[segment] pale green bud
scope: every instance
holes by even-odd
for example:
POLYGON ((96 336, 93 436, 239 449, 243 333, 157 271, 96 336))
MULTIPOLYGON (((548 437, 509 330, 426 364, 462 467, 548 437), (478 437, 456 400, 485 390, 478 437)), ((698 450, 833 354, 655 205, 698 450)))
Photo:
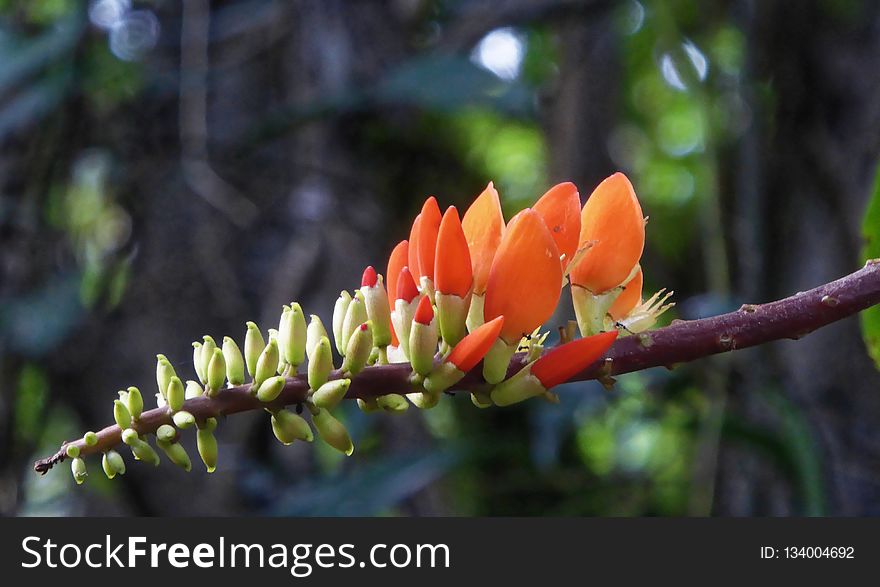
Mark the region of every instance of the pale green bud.
POLYGON ((74 458, 71 463, 71 471, 75 481, 78 485, 83 483, 85 479, 88 475, 85 462, 82 458, 74 458))
POLYGON ((483 376, 486 381, 491 384, 497 384, 504 380, 507 376, 507 371, 511 360, 517 348, 517 344, 508 344, 500 338, 498 338, 483 359, 483 376))
POLYGON ((134 429, 128 428, 123 431, 122 436, 122 441, 130 447, 134 455, 138 460, 158 466, 160 462, 158 455, 149 444, 140 438, 134 429))
POLYGON ((166 399, 168 407, 174 412, 179 411, 183 406, 185 399, 185 392, 183 384, 177 376, 173 376, 170 381, 166 394, 166 399))
POLYGON ((365 305, 363 299, 363 295, 358 289, 348 306, 342 328, 341 334, 343 351, 347 353, 349 339, 360 325, 367 322, 368 318, 365 305))
POLYGON ((424 388, 430 393, 438 394, 447 389, 459 381, 464 377, 465 373, 461 371, 451 362, 444 362, 437 366, 425 379, 423 383, 424 388))
POLYGON ((347 379, 337 379, 326 383, 319 387, 314 393, 311 398, 314 403, 320 408, 331 409, 335 408, 344 398, 350 386, 351 380, 347 379))
POLYGON ((296 414, 290 411, 282 409, 277 411, 272 414, 271 421, 273 432, 278 440, 287 446, 297 440, 302 440, 308 442, 312 442, 314 438, 311 428, 303 418, 296 414))
POLYGON ((364 299, 367 316, 370 321, 375 347, 385 347, 391 343, 390 320, 390 307, 382 275, 377 275, 377 283, 373 286, 362 286, 360 290, 364 299))
POLYGON ((188 472, 191 470, 191 462, 189 457, 185 450, 177 441, 177 431, 171 426, 166 424, 159 427, 157 431, 157 444, 165 453, 171 462, 179 466, 188 472))
POLYGON ((436 307, 436 315, 441 335, 443 339, 450 348, 454 347, 466 334, 466 322, 470 305, 470 295, 463 298, 453 294, 445 294, 438 291, 435 295, 436 307))
POLYGON ((76 458, 80 456, 80 448, 76 445, 70 444, 66 446, 65 451, 68 457, 72 458, 76 458))
POLYGON ((310 361, 308 367, 308 381, 311 389, 316 390, 326 383, 329 375, 333 368, 332 353, 329 340, 326 336, 322 336, 311 353, 310 361))
POLYGON ((307 326, 304 314, 299 303, 293 302, 290 307, 291 309, 288 319, 289 326, 287 334, 287 341, 285 347, 285 358, 287 362, 295 367, 303 363, 305 359, 307 338, 307 326))
POLYGON ((137 387, 128 387, 127 401, 126 401, 129 412, 134 420, 139 419, 143 411, 144 405, 142 394, 137 387))
POLYGON ((408 410, 409 404, 404 396, 397 394, 386 394, 377 398, 377 405, 381 408, 386 411, 398 413, 408 410))
POLYGON ((98 441, 98 437, 96 433, 92 431, 89 431, 84 434, 83 438, 84 442, 87 446, 95 446, 98 441))
POLYGON ((193 351, 193 361, 194 369, 200 382, 204 383, 206 380, 206 375, 202 369, 201 353, 202 349, 202 343, 197 341, 192 343, 193 351))
POLYGON ((493 403, 499 406, 507 406, 524 401, 531 398, 544 395, 547 391, 536 377, 532 375, 529 367, 527 366, 508 379, 497 385, 491 392, 490 396, 493 403))
POLYGON ((161 355, 157 355, 157 369, 156 374, 159 391, 164 399, 171 377, 176 376, 176 372, 170 362, 165 356, 160 354, 161 355))
POLYGON ((369 398, 367 399, 357 398, 357 404, 359 408, 362 412, 367 413, 371 413, 380 410, 380 408, 377 402, 376 398, 369 398))
POLYGON ((193 415, 189 412, 185 411, 179 411, 172 414, 172 419, 176 427, 183 430, 192 427, 195 423, 195 419, 193 415))
POLYGON ((163 424, 158 428, 156 432, 156 436, 157 440, 165 442, 172 442, 176 440, 177 436, 177 432, 173 426, 167 424, 163 424))
POLYGON ((244 354, 247 370, 249 375, 254 376, 259 358, 266 345, 263 337, 258 327, 252 322, 247 322, 247 329, 244 346, 244 354))
POLYGON ((473 405, 478 408, 483 409, 489 408, 494 405, 489 394, 485 392, 479 391, 470 394, 470 398, 473 405))
MULTIPOLYGON (((373 348, 373 339, 370 321, 367 321, 355 329, 349 338, 344 359, 341 367, 342 371, 348 374, 355 375, 362 371, 365 366, 373 348)), ((352 305, 358 303, 357 300, 353 300, 352 305)))
POLYGON ((332 319, 332 329, 336 348, 340 355, 343 355, 345 350, 345 341, 342 334, 344 321, 352 298, 348 291, 342 290, 339 297, 335 302, 332 319))
POLYGON ((413 322, 413 318, 421 297, 416 295, 409 303, 402 299, 397 299, 391 315, 392 322, 400 344, 399 349, 408 360, 410 349, 409 343, 411 330, 413 322))
POLYGON ((330 446, 341 452, 349 456, 353 453, 354 449, 351 439, 344 425, 331 415, 329 411, 325 409, 318 409, 318 411, 312 415, 312 420, 318 432, 321 439, 330 446))
POLYGON ((203 343, 201 353, 200 352, 201 367, 206 380, 210 380, 209 366, 214 356, 214 352, 218 347, 214 339, 210 335, 205 335, 203 338, 203 343))
POLYGON ((438 330, 436 318, 433 318, 430 323, 426 325, 416 321, 413 322, 410 332, 409 343, 410 347, 409 358, 414 371, 422 375, 427 376, 433 370, 434 364, 434 356, 437 352, 438 334, 438 330))
POLYGON ((484 295, 473 294, 470 301, 466 323, 468 332, 472 332, 484 323, 484 303, 485 299, 484 295))
POLYGON ((203 387, 198 382, 191 380, 186 381, 185 394, 185 399, 190 399, 202 396, 204 392, 203 387))
POLYGON ((431 392, 427 391, 409 393, 406 397, 419 409, 430 409, 434 407, 438 404, 442 394, 440 393, 431 392))
POLYGON ((257 398, 263 402, 271 402, 278 398, 285 386, 285 378, 282 376, 275 376, 269 378, 261 384, 257 392, 257 398))
POLYGON ((322 337, 327 337, 329 339, 327 332, 319 316, 312 314, 307 328, 306 343, 306 353, 309 359, 312 360, 315 348, 319 343, 322 337))
POLYGON ((132 419, 127 407, 121 400, 114 400, 114 409, 113 413, 116 424, 123 430, 130 427, 132 419))
POLYGON ((212 429, 206 428, 197 430, 197 448, 200 456, 206 467, 208 473, 213 473, 216 468, 218 457, 218 445, 212 429))
POLYGON ((126 471, 124 460, 119 453, 112 449, 103 454, 102 460, 102 467, 106 475, 109 479, 113 479, 118 474, 123 475, 126 471))
POLYGON ((208 367, 208 375, 207 392, 210 397, 214 397, 219 390, 223 388, 226 377, 226 364, 222 350, 215 348, 213 352, 213 356, 210 361, 208 367))
POLYGON ((276 338, 271 337, 268 343, 261 353, 257 362, 254 377, 254 393, 264 381, 275 375, 279 361, 279 353, 278 344, 276 338))
POLYGON ((238 346, 231 337, 226 336, 223 340, 222 351, 226 366, 226 375, 230 384, 234 386, 242 385, 245 380, 245 368, 243 356, 238 346))
MULTIPOLYGON (((278 329, 274 331, 275 335, 278 340, 279 351, 282 362, 285 361, 287 346, 291 331, 290 316, 291 310, 289 306, 284 305, 280 319, 278 329)), ((270 337, 273 331, 270 328, 270 337)))

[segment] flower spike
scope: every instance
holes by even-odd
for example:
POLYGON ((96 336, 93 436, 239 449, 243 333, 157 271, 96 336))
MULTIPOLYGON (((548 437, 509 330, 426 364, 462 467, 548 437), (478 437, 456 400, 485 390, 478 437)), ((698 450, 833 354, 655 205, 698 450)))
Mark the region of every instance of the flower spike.
POLYGON ((490 383, 498 383, 506 377, 507 367, 520 339, 550 318, 558 302, 562 280, 562 270, 556 244, 540 216, 533 210, 527 208, 512 219, 498 248, 490 271, 485 300, 484 313, 487 321, 503 315, 505 319, 499 338, 485 359, 483 376, 490 383))
POLYGON ((434 266, 435 298, 437 306, 440 332, 445 343, 451 347, 457 344, 465 334, 467 317, 473 280, 472 267, 468 246, 456 208, 450 207, 443 216, 438 234, 434 266))
POLYGON ((429 393, 437 394, 453 385, 463 378, 466 373, 475 367, 480 360, 484 357, 498 338, 505 320, 502 315, 477 328, 460 341, 441 364, 431 372, 424 382, 424 387, 429 393))
POLYGON ((611 331, 563 344, 551 350, 538 359, 521 370, 509 379, 496 386, 490 394, 492 402, 499 406, 508 406, 534 397, 545 396, 550 389, 564 382, 600 358, 608 349, 617 337, 617 331, 611 331))
POLYGON ((570 182, 564 182, 556 185, 546 192, 535 204, 533 208, 542 218, 556 243, 560 253, 563 257, 563 265, 567 265, 572 259, 578 248, 581 228, 581 211, 579 194, 575 185, 570 182))

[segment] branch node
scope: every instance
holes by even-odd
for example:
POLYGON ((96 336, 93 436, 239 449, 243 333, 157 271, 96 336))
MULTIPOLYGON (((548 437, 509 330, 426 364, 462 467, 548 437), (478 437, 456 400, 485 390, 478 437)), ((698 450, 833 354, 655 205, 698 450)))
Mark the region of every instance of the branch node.
POLYGON ((824 295, 821 299, 821 303, 826 306, 831 307, 836 307, 839 303, 839 299, 835 297, 828 295, 824 295))

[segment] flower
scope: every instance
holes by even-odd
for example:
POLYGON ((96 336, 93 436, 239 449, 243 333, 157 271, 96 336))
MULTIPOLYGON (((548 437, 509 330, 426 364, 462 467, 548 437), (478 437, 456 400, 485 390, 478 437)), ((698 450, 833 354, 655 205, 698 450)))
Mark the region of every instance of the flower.
POLYGON ((437 238, 442 216, 435 197, 431 196, 424 202, 421 212, 417 217, 413 225, 409 242, 408 260, 410 269, 424 293, 429 293, 433 292, 434 264, 437 238))
POLYGON ((473 280, 472 267, 468 245, 455 207, 451 207, 444 213, 438 233, 434 266, 434 276, 435 298, 440 331, 443 339, 448 346, 453 346, 459 342, 465 334, 473 280))
POLYGON ((475 295, 484 295, 489 276, 490 268, 504 231, 504 222, 498 194, 491 181, 466 211, 462 220, 462 228, 468 244, 473 273, 473 290, 475 295))
POLYGON ((461 340, 453 349, 441 364, 432 370, 423 383, 426 390, 429 394, 438 394, 459 381, 484 358, 498 338, 505 320, 503 316, 500 316, 480 326, 461 340))
POLYGON ((500 335, 508 344, 513 344, 542 324, 553 314, 559 298, 562 273, 558 249, 552 236, 538 213, 528 207, 515 216, 509 224, 492 263, 486 289, 484 314, 487 321, 502 315, 506 317, 500 335))
POLYGON ((582 210, 579 246, 583 247, 592 244, 571 272, 571 283, 584 288, 595 294, 601 294, 618 286, 626 280, 638 262, 643 251, 645 238, 645 220, 633 187, 625 175, 618 172, 602 181, 588 199, 582 210))
MULTIPOLYGON (((397 280, 401 270, 408 263, 409 241, 403 240, 396 245, 389 256, 386 273, 389 306, 393 311, 395 304, 395 297, 397 290, 397 280)), ((400 345, 399 337, 393 326, 391 332, 392 340, 391 345, 395 347, 400 345)))
POLYGON ((564 182, 556 185, 546 192, 535 204, 533 208, 542 218, 563 257, 563 264, 567 265, 573 258, 578 248, 581 228, 581 210, 579 194, 575 185, 570 182, 564 182))

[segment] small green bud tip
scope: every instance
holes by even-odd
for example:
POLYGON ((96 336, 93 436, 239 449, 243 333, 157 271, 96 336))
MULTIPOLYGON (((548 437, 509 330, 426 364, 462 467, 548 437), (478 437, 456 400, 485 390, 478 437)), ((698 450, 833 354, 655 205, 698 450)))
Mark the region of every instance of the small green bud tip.
POLYGON ((170 380, 166 393, 166 399, 169 409, 173 412, 179 411, 183 406, 185 399, 185 392, 183 384, 177 376, 173 376, 170 380))
POLYGON ((230 384, 234 386, 242 385, 245 380, 245 366, 243 356, 238 346, 233 339, 228 337, 224 337, 222 351, 226 366, 226 376, 230 384))
POLYGON ((102 465, 107 476, 112 479, 116 474, 123 475, 125 474, 126 470, 125 462, 121 455, 116 451, 111 449, 104 454, 102 460, 102 465), (108 469, 113 472, 113 477, 109 474, 108 469))
POLYGON ((210 362, 214 355, 214 351, 217 347, 216 343, 212 337, 206 334, 203 339, 202 349, 200 355, 201 368, 203 373, 206 378, 209 376, 208 369, 210 362))
POLYGON ((378 411, 380 408, 377 402, 376 398, 370 398, 366 400, 361 398, 357 398, 357 404, 361 411, 365 413, 370 413, 378 411))
POLYGON ((260 331, 256 324, 252 322, 246 322, 247 330, 245 338, 245 344, 244 353, 248 374, 253 377, 255 374, 258 360, 266 344, 260 331))
POLYGON ((307 357, 311 360, 313 359, 315 350, 322 338, 329 338, 326 330, 319 316, 312 314, 307 328, 306 351, 307 357))
POLYGON ((134 429, 128 428, 123 430, 121 437, 123 442, 127 445, 131 446, 133 444, 140 441, 139 437, 137 433, 134 429))
POLYGON ((172 426, 167 424, 163 424, 157 429, 156 434, 157 439, 164 442, 174 442, 177 436, 177 432, 172 426))
POLYGON ((285 386, 285 378, 281 376, 275 376, 269 378, 261 384, 257 392, 257 398, 263 402, 271 402, 278 398, 285 386))
POLYGON ((422 392, 416 392, 407 394, 407 398, 419 409, 430 409, 435 407, 439 403, 441 395, 440 393, 433 393, 426 391, 422 392))
POLYGON ((333 409, 343 400, 350 386, 351 380, 347 378, 345 379, 339 379, 327 382, 318 388, 312 396, 312 400, 318 407, 326 409, 333 409))
POLYGON ((82 458, 76 458, 72 459, 71 466, 71 471, 75 481, 78 485, 82 484, 85 480, 88 475, 85 462, 82 458))
POLYGON ((308 377, 309 387, 314 390, 318 389, 327 382, 329 375, 333 368, 332 353, 329 340, 326 336, 322 336, 311 353, 311 357, 308 368, 308 377))
POLYGON ((116 475, 117 473, 111 464, 106 453, 102 456, 102 468, 107 478, 112 480, 116 475))
POLYGON ((354 447, 350 437, 344 425, 331 415, 329 411, 325 409, 319 409, 312 417, 313 422, 319 434, 323 441, 333 448, 349 456, 353 453, 354 447))
POLYGON ((213 473, 216 469, 218 457, 218 448, 216 439, 213 433, 212 429, 205 428, 197 431, 197 448, 200 456, 206 467, 207 473, 213 473))
POLYGON ((288 325, 287 338, 284 355, 285 361, 295 367, 305 362, 307 339, 307 325, 305 320, 305 316, 299 303, 293 302, 290 307, 290 311, 287 321, 288 325))
POLYGON ((143 411, 144 405, 143 397, 139 389, 133 386, 128 388, 127 393, 127 406, 132 417, 135 420, 139 419, 143 411))
POLYGON ((498 384, 506 378, 509 364, 517 348, 517 344, 507 344, 503 339, 498 338, 483 359, 483 376, 486 381, 491 384, 498 384))
POLYGON ((98 437, 96 433, 92 431, 89 431, 84 434, 83 439, 84 443, 88 446, 95 446, 98 441, 98 437))
POLYGON ((200 382, 204 383, 206 380, 206 376, 202 368, 201 352, 202 350, 202 343, 197 341, 192 343, 193 349, 193 364, 198 378, 200 382))
POLYGON ((72 458, 76 458, 80 456, 80 450, 78 446, 71 444, 66 446, 66 453, 68 457, 72 458))
POLYGON ((122 429, 126 429, 130 427, 132 419, 127 407, 121 400, 114 400, 114 408, 113 413, 116 424, 122 429))
POLYGON ((358 374, 366 365, 373 348, 373 340, 370 320, 358 325, 350 337, 346 348, 346 352, 341 369, 345 372, 354 375, 358 374))
POLYGON ((409 406, 409 404, 403 396, 398 394, 387 394, 377 398, 377 405, 386 411, 396 413, 401 413, 407 410, 409 406))
POLYGON ((202 396, 204 392, 203 387, 198 382, 191 380, 186 381, 185 394, 185 399, 189 399, 202 396))
POLYGON ((195 419, 193 415, 189 412, 185 411, 179 411, 175 413, 171 416, 175 426, 180 429, 183 430, 190 428, 195 424, 195 419))
POLYGON ((170 362, 162 355, 158 355, 156 373, 158 390, 164 397, 171 378, 177 374, 170 362))
POLYGON ((183 446, 178 443, 159 440, 157 443, 172 463, 182 468, 187 472, 191 471, 192 465, 189 456, 183 446))
POLYGON ((461 371, 451 362, 444 362, 434 369, 428 377, 426 377, 423 383, 424 387, 428 392, 436 394, 444 391, 459 381, 464 377, 465 373, 461 371))
POLYGON ((216 418, 211 417, 206 419, 200 429, 204 429, 213 432, 217 428, 218 422, 216 418))
POLYGON ((219 390, 223 388, 226 377, 226 365, 224 356, 221 349, 215 348, 212 357, 209 362, 207 375, 208 379, 208 392, 210 397, 214 397, 219 390))
POLYGON ((271 338, 261 353, 257 362, 254 378, 254 393, 258 390, 261 384, 276 373, 280 355, 276 338, 271 338))
POLYGON ((341 344, 346 355, 351 337, 360 326, 368 321, 368 317, 367 313, 361 292, 357 291, 355 296, 349 304, 347 309, 345 318, 343 322, 341 337, 342 337, 341 344))

